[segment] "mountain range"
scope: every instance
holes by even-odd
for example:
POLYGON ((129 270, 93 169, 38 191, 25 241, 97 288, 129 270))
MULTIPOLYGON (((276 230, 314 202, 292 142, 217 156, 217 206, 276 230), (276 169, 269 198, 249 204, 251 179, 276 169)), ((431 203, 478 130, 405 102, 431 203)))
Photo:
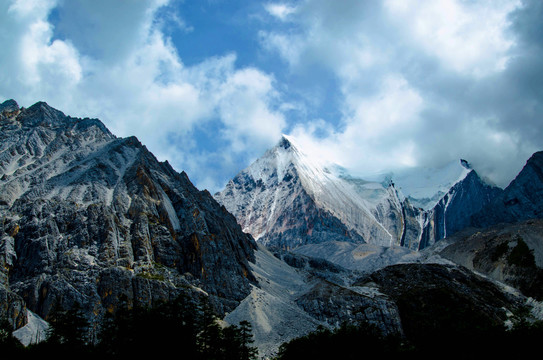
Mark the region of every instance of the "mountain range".
POLYGON ((306 153, 293 137, 283 136, 276 146, 232 179, 222 191, 213 196, 206 190, 196 189, 185 172, 178 173, 166 162, 161 162, 135 137, 117 138, 97 119, 72 118, 42 102, 23 109, 12 99, 0 104, 0 283, 0 318, 8 320, 21 342, 28 344, 37 340, 57 307, 67 309, 79 304, 90 324, 89 334, 98 332, 105 317, 126 307, 153 306, 185 294, 194 299, 205 297, 225 324, 237 324, 246 319, 251 324, 255 343, 262 357, 273 356, 282 343, 322 327, 335 328, 346 322, 367 322, 376 326, 382 333, 409 337, 418 331, 416 320, 421 310, 408 304, 424 303, 430 317, 445 290, 449 301, 476 318, 507 325, 522 319, 542 319, 543 226, 540 221, 543 197, 543 153, 535 153, 509 187, 501 189, 482 179, 467 161, 460 159, 437 169, 417 169, 360 177, 335 164, 324 163, 306 153))
POLYGON ((333 163, 323 163, 304 152, 292 137, 284 136, 280 142, 247 168, 234 177, 215 198, 233 214, 246 232, 250 233, 259 242, 267 246, 292 250, 313 248, 331 241, 374 245, 387 248, 400 246, 412 250, 420 250, 472 224, 472 218, 504 191, 483 180, 467 161, 460 159, 437 169, 410 169, 395 173, 383 173, 362 178, 351 175, 347 170, 333 163))

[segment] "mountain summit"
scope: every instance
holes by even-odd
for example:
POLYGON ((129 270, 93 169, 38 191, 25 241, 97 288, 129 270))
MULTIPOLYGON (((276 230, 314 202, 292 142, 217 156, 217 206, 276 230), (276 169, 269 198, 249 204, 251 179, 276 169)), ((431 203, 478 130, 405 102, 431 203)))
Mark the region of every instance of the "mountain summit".
POLYGON ((291 248, 307 243, 316 243, 331 240, 346 241, 361 243, 366 241, 361 233, 378 232, 385 236, 386 231, 376 222, 372 220, 373 216, 367 209, 356 213, 361 217, 366 217, 367 231, 355 232, 347 226, 346 222, 339 218, 351 214, 342 210, 360 206, 352 200, 351 189, 344 187, 344 182, 338 181, 337 177, 320 163, 303 152, 291 137, 283 136, 279 143, 246 169, 242 171, 227 185, 225 190, 215 195, 216 199, 235 215, 245 231, 250 233, 264 245, 291 248))
POLYGON ((293 137, 284 135, 275 147, 271 148, 260 158, 233 178, 215 198, 235 215, 243 229, 253 235, 256 240, 268 246, 292 249, 305 244, 315 244, 331 241, 344 241, 352 243, 366 243, 384 246, 404 246, 414 250, 423 248, 459 229, 467 223, 471 215, 489 202, 490 198, 502 190, 484 183, 466 160, 456 161, 437 169, 412 169, 397 173, 385 173, 366 178, 362 178, 349 174, 348 170, 333 164, 325 164, 304 151, 293 137))

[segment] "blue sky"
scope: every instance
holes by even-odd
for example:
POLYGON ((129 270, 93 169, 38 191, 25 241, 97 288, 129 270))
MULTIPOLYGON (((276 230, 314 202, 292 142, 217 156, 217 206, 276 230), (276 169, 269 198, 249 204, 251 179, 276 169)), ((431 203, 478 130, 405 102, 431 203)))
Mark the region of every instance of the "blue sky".
POLYGON ((542 103, 543 95, 543 3, 538 0, 394 0, 370 1, 348 0, 249 1, 197 0, 1 0, 0 5, 0 100, 14 99, 23 107, 42 100, 71 116, 100 118, 117 136, 136 136, 161 160, 168 160, 178 171, 185 170, 198 188, 219 191, 231 177, 280 140, 283 133, 295 136, 308 152, 335 161, 361 175, 400 167, 435 166, 460 158, 468 159, 482 175, 505 187, 533 152, 543 149, 542 103))

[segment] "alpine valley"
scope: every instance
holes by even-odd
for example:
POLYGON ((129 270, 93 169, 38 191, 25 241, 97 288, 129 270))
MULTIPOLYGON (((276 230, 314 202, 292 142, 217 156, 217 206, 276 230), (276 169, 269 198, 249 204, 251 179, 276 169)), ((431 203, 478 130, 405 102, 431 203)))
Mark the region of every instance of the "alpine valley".
MULTIPOLYGON (((223 190, 214 195, 194 187, 186 173, 178 173, 166 162, 159 162, 136 137, 117 138, 97 119, 72 118, 41 101, 25 109, 10 99, 0 106, 0 318, 9 322, 15 336, 25 347, 43 340, 57 309, 81 308, 87 322, 88 342, 95 342, 108 316, 135 307, 156 307, 184 295, 192 300, 206 299, 224 326, 249 323, 259 359, 275 357, 283 344, 317 330, 341 328, 344 324, 369 324, 385 336, 392 335, 414 344, 444 345, 453 329, 470 333, 472 327, 500 326, 509 327, 543 319, 543 152, 534 154, 511 184, 503 190, 480 177, 467 160, 459 159, 434 170, 421 168, 358 177, 340 166, 314 159, 292 137, 284 135, 274 147, 232 179, 223 190)), ((152 347, 144 342, 136 346, 152 347)))

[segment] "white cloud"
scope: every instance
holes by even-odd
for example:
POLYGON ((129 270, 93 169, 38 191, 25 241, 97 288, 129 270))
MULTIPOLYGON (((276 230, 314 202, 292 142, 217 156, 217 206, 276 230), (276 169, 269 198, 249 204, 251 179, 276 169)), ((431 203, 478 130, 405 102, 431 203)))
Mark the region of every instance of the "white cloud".
POLYGON ((95 0, 91 1, 85 0, 64 0, 57 9, 59 19, 56 30, 60 35, 70 39, 82 54, 98 59, 102 62, 112 64, 136 51, 142 41, 150 34, 155 23, 154 18, 157 10, 168 3, 168 0, 126 1, 95 0))
POLYGON ((31 86, 55 86, 54 81, 59 81, 63 83, 67 83, 70 87, 77 83, 82 78, 82 69, 79 62, 80 61, 78 52, 70 43, 59 40, 50 41, 51 37, 51 27, 48 23, 41 21, 37 21, 30 26, 28 31, 21 39, 21 63, 23 68, 22 75, 26 77, 25 83, 31 86))
POLYGON ((295 13, 296 9, 296 8, 292 6, 287 4, 273 3, 269 3, 265 5, 265 7, 266 11, 271 15, 283 21, 285 21, 291 14, 295 13))
MULTIPOLYGON (((535 148, 522 144, 528 138, 526 130, 518 139, 511 137, 512 118, 510 114, 513 107, 517 114, 523 114, 529 101, 521 98, 524 88, 510 89, 507 84, 512 75, 508 73, 513 61, 517 61, 515 33, 511 29, 511 14, 523 6, 519 0, 478 1, 444 0, 385 0, 380 2, 305 0, 297 4, 296 16, 290 18, 291 26, 261 32, 262 45, 271 53, 280 55, 294 75, 315 68, 326 71, 337 80, 340 97, 341 123, 327 138, 312 136, 311 125, 299 125, 292 133, 318 149, 320 144, 333 152, 336 159, 362 172, 372 172, 379 168, 419 165, 437 165, 461 157, 480 163, 485 172, 501 185, 516 174, 518 159, 527 158, 535 148), (495 117, 494 122, 480 122, 481 118, 495 117), (509 108, 506 98, 513 95, 509 108), (484 164, 482 159, 486 156, 490 162, 484 164), (500 162, 496 153, 506 160, 500 162), (466 130, 476 125, 478 130, 466 130)), ((520 124, 535 122, 527 118, 515 123, 517 127, 528 127, 520 124)))
MULTIPOLYGON (((537 84, 541 73, 540 50, 536 42, 540 17, 537 12, 515 13, 520 0, 484 0, 473 2, 454 0, 403 1, 315 0, 265 2, 261 8, 268 13, 258 34, 262 45, 268 52, 259 52, 257 56, 278 55, 289 67, 274 63, 275 75, 258 68, 258 57, 251 66, 239 67, 235 53, 224 54, 187 66, 168 35, 168 26, 177 26, 187 34, 198 31, 179 13, 169 11, 172 3, 166 0, 127 2, 64 0, 19 1, 0 1, 0 98, 13 98, 25 107, 41 99, 70 115, 98 117, 118 136, 136 135, 161 159, 168 159, 176 167, 198 176, 207 184, 220 184, 227 168, 231 175, 245 165, 239 158, 250 159, 262 154, 287 129, 307 143, 316 143, 315 151, 363 170, 420 163, 434 163, 460 156, 483 163, 482 158, 488 157, 487 171, 503 182, 512 172, 498 173, 490 168, 504 167, 498 158, 505 159, 510 170, 514 161, 525 158, 542 141, 538 128, 541 103, 537 84), (203 147, 198 132, 207 134, 214 142, 215 150, 203 147), (295 125, 287 114, 299 119, 308 116, 316 117, 295 125), (521 48, 517 36, 520 31, 526 36, 521 48), (295 88, 305 80, 305 87, 295 88)), ((525 0, 522 5, 537 8, 539 2, 525 0)), ((267 58, 263 63, 272 63, 277 59, 267 58)))
POLYGON ((279 33, 275 33, 266 31, 260 31, 259 36, 263 47, 270 51, 277 51, 281 56, 284 59, 292 66, 298 64, 301 53, 300 42, 293 38, 293 35, 287 35, 279 33))
MULTIPOLYGON (((178 170, 185 170, 195 178, 208 171, 204 168, 211 165, 193 160, 225 158, 237 153, 259 154, 278 139, 285 124, 285 118, 275 108, 280 106, 272 77, 256 68, 236 68, 236 55, 230 54, 210 59, 190 67, 185 66, 177 50, 162 30, 163 23, 157 17, 158 11, 168 1, 134 2, 89 1, 76 0, 59 2, 37 2, 33 5, 26 1, 17 1, 0 7, 0 28, 2 33, 10 33, 10 37, 2 37, 4 49, 11 49, 9 55, 0 55, 1 73, 0 96, 17 100, 23 107, 42 100, 72 116, 100 118, 118 136, 136 135, 161 160, 168 159, 178 170), (207 149, 192 138, 197 128, 205 128, 207 123, 218 123, 220 131, 212 136, 224 145, 207 149), (57 21, 54 26, 49 17, 53 9, 57 10, 57 21)), ((213 184, 208 177, 206 184, 213 184)))
POLYGON ((55 0, 43 0, 45 1, 37 0, 13 0, 9 6, 8 13, 16 14, 17 17, 34 17, 46 13, 56 5, 57 1, 55 0))
POLYGON ((424 51, 437 58, 446 66, 458 72, 466 72, 472 75, 481 76, 497 71, 503 70, 508 58, 508 51, 513 44, 506 31, 508 23, 507 16, 516 8, 520 6, 520 1, 514 0, 464 2, 456 0, 386 0, 385 5, 391 16, 394 23, 410 35, 416 46, 420 46, 424 51))
POLYGON ((49 12, 57 5, 54 1, 16 1, 8 4, 4 2, 0 9, 0 33, 5 34, 2 38, 3 50, 0 55, 0 61, 2 68, 0 75, 0 81, 3 85, 0 91, 0 95, 9 97, 11 93, 19 94, 21 101, 30 101, 34 99, 41 93, 50 93, 54 99, 70 99, 73 87, 80 81, 83 71, 80 64, 81 58, 78 52, 69 41, 53 40, 53 28, 47 20, 49 12))
POLYGON ((252 146, 262 150, 263 145, 271 146, 279 138, 286 124, 282 114, 269 109, 269 104, 276 97, 270 77, 253 68, 249 68, 232 73, 221 86, 218 93, 218 110, 221 118, 227 127, 224 131, 228 138, 235 139, 232 145, 232 150, 238 152, 248 151, 252 146))
POLYGON ((417 121, 419 121, 419 114, 423 106, 423 100, 416 90, 412 89, 404 78, 400 75, 389 75, 384 78, 379 91, 370 97, 365 96, 361 97, 356 93, 350 93, 346 91, 345 98, 346 106, 352 113, 347 120, 348 124, 345 132, 352 132, 351 137, 360 139, 366 141, 370 141, 384 137, 392 137, 396 139, 402 135, 405 135, 409 128, 415 127, 417 121))
POLYGON ((457 0, 387 0, 376 2, 345 1, 333 4, 322 0, 306 0, 297 6, 294 20, 297 26, 287 31, 268 31, 261 34, 262 41, 268 49, 277 51, 291 66, 306 65, 311 62, 318 62, 343 75, 376 66, 394 66, 389 62, 403 62, 397 57, 410 55, 403 51, 417 49, 439 60, 443 66, 472 75, 485 75, 491 72, 503 70, 508 59, 508 52, 514 42, 507 30, 509 24, 508 15, 520 6, 520 0, 509 0, 468 2, 457 0))
POLYGON ((309 149, 319 157, 328 161, 337 163, 350 169, 360 175, 365 175, 395 168, 415 165, 415 145, 411 136, 419 129, 420 113, 423 108, 423 101, 419 94, 400 76, 391 76, 384 79, 378 92, 370 97, 359 97, 355 94, 346 95, 346 116, 344 120, 344 125, 340 131, 334 131, 324 124, 322 120, 316 124, 300 125, 294 129, 292 133, 304 147, 309 149), (327 134, 324 139, 316 135, 318 132, 327 134))

